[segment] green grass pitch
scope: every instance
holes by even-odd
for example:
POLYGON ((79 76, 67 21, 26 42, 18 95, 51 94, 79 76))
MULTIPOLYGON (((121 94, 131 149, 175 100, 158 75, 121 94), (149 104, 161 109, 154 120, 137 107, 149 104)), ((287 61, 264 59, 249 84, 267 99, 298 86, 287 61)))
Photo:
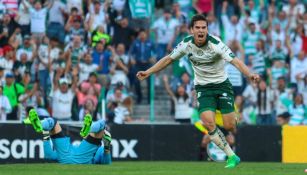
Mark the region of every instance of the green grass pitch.
POLYGON ((143 162, 135 161, 133 162, 113 162, 111 166, 101 165, 63 165, 54 163, 36 164, 14 164, 0 165, 0 174, 3 175, 301 175, 307 175, 303 170, 307 168, 307 164, 293 164, 271 163, 248 163, 244 162, 234 169, 224 169, 224 163, 200 162, 167 162, 169 161, 161 162, 143 162))

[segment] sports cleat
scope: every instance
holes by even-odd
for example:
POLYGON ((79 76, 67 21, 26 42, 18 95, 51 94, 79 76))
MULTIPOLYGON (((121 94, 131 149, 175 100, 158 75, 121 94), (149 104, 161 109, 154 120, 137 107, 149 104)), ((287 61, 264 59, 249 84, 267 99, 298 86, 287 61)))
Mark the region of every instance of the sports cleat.
POLYGON ((82 130, 81 128, 80 135, 81 137, 85 137, 89 134, 92 122, 92 116, 90 114, 86 114, 84 118, 83 125, 82 130))
POLYGON ((43 130, 41 122, 36 111, 34 110, 36 109, 31 109, 29 112, 29 119, 33 127, 36 132, 41 132, 39 133, 43 132, 43 130))
POLYGON ((234 156, 230 156, 227 160, 227 162, 225 168, 235 168, 240 162, 240 158, 236 155, 232 155, 234 156))

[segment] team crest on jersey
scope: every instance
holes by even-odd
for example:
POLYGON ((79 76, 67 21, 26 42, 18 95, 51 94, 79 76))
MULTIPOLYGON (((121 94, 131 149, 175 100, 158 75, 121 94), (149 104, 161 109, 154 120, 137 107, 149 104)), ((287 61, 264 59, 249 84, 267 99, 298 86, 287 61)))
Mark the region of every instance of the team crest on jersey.
POLYGON ((198 50, 197 53, 198 56, 203 56, 204 54, 205 53, 201 50, 198 50))

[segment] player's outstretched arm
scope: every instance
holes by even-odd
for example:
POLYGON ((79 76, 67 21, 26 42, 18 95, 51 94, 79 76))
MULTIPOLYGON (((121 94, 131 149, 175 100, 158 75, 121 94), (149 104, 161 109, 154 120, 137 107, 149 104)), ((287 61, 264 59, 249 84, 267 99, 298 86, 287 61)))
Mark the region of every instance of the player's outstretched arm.
POLYGON ((173 59, 169 56, 168 55, 164 57, 155 64, 150 68, 145 71, 141 71, 137 72, 137 74, 136 75, 139 80, 143 80, 150 76, 152 74, 158 72, 166 67, 173 62, 173 59))
POLYGON ((244 74, 245 76, 249 78, 249 80, 250 80, 255 83, 258 83, 260 79, 260 78, 258 74, 250 73, 249 69, 248 68, 240 59, 236 58, 235 58, 231 61, 231 65, 232 64, 244 74))

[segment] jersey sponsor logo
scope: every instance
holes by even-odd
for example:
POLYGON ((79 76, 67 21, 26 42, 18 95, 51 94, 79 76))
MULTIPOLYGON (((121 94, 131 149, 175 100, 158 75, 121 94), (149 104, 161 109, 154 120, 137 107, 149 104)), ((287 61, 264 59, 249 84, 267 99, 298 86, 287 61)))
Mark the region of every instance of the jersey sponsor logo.
POLYGON ((198 50, 197 53, 198 56, 203 56, 204 54, 205 53, 201 50, 198 50))

